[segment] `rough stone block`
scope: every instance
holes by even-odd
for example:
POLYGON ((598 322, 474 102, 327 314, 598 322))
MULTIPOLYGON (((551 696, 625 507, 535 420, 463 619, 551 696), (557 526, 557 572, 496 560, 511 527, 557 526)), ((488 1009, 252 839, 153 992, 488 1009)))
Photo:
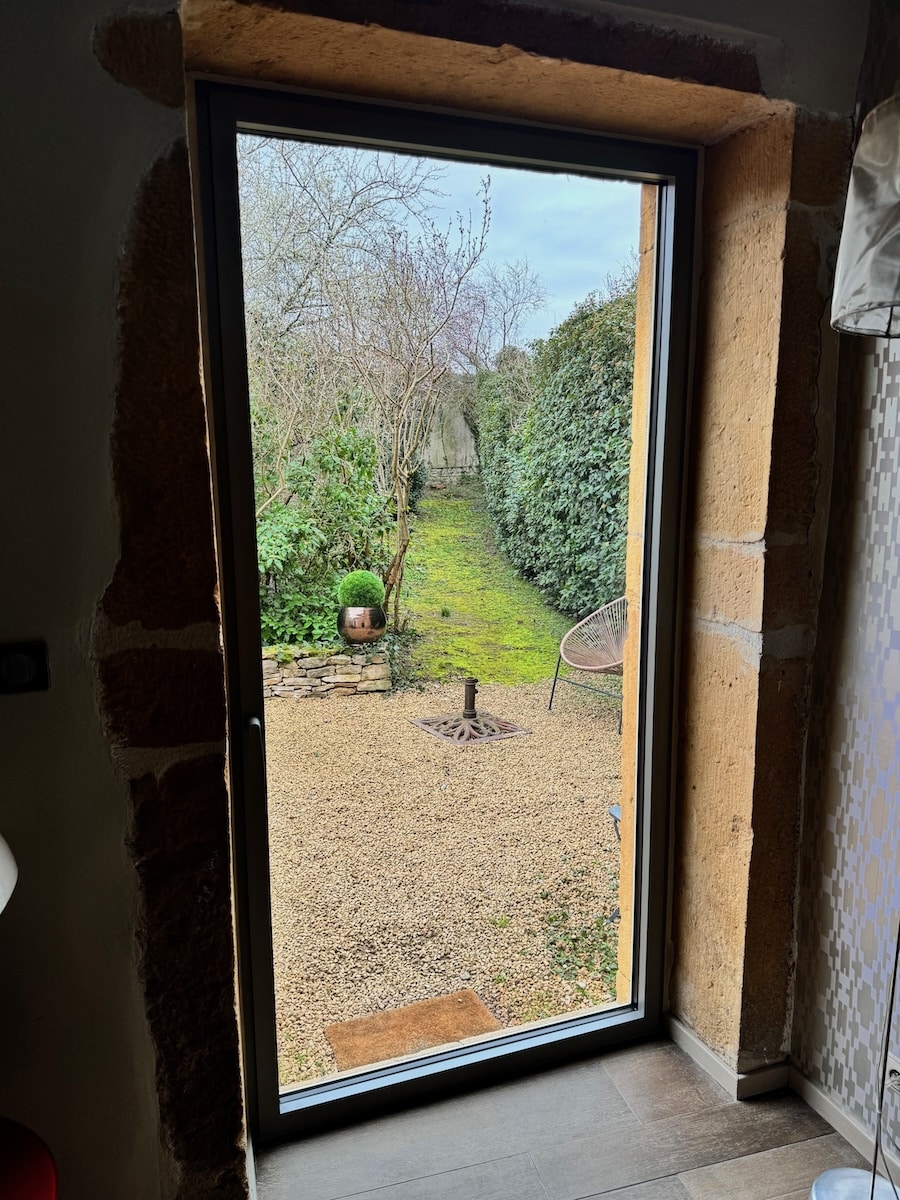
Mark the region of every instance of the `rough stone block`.
POLYGON ((332 673, 332 668, 326 665, 323 666, 309 669, 306 672, 306 677, 309 679, 321 678, 332 673))
POLYGON ((705 298, 698 339, 697 403, 694 421, 695 526, 700 533, 740 541, 760 540, 766 528, 769 478, 781 322, 782 258, 785 236, 785 213, 763 213, 756 222, 742 221, 707 239, 705 298))
POLYGON ((363 681, 381 679, 389 679, 391 674, 389 665, 385 664, 373 664, 362 668, 361 677, 363 681))
POLYGON ((796 119, 791 190, 792 199, 808 206, 828 207, 843 204, 851 159, 852 121, 849 117, 839 117, 799 110, 796 119))
POLYGON ((358 683, 361 679, 361 675, 358 671, 352 674, 343 674, 337 673, 322 676, 322 682, 334 685, 353 683, 358 683))
POLYGON ((242 1169, 242 1128, 240 1062, 235 1006, 228 826, 228 804, 223 756, 211 755, 174 765, 157 781, 151 774, 131 782, 131 795, 134 814, 130 844, 140 883, 142 919, 137 923, 138 960, 146 1001, 149 1030, 156 1052, 156 1085, 161 1121, 173 1158, 193 1180, 215 1163, 216 1185, 191 1186, 182 1194, 237 1197, 246 1194, 228 1184, 226 1177, 242 1169), (218 1099, 212 1107, 203 1100, 214 1094, 218 1099))
POLYGON ((682 710, 684 724, 679 769, 679 802, 676 820, 676 861, 678 865, 674 919, 675 938, 679 951, 672 981, 673 1011, 731 1063, 735 1063, 739 1046, 743 983, 743 951, 747 912, 747 889, 753 843, 753 802, 756 777, 756 733, 759 681, 758 641, 736 629, 732 638, 695 625, 687 631, 682 710))
POLYGON ((199 346, 190 171, 186 146, 180 142, 155 163, 140 186, 125 241, 117 292, 119 377, 116 388, 111 465, 120 518, 120 560, 101 604, 114 625, 138 620, 146 629, 176 629, 198 623, 218 623, 215 562, 206 420, 199 370, 199 346))
POLYGON ((760 632, 762 628, 764 582, 764 552, 762 543, 734 543, 730 545, 699 538, 695 543, 692 558, 692 582, 689 603, 693 612, 704 619, 721 623, 734 623, 751 632, 760 632))
POLYGON ((793 918, 803 773, 809 665, 805 660, 775 660, 766 656, 761 662, 757 746, 757 773, 753 813, 754 846, 749 877, 739 1069, 750 1070, 782 1058, 785 1048, 783 1043, 789 993, 785 985, 792 968, 794 924, 793 918))
POLYGON ((225 735, 224 663, 219 652, 152 648, 125 650, 106 656, 99 664, 103 708, 113 741, 121 745, 133 747, 161 747, 220 741, 225 735))
POLYGON ((784 628, 790 626, 813 626, 817 618, 818 600, 818 586, 813 570, 810 546, 805 543, 768 546, 765 555, 764 621, 767 630, 784 628))
POLYGON ((390 679, 384 678, 382 679, 371 679, 363 681, 358 685, 357 691, 361 693, 368 692, 382 692, 391 690, 392 685, 390 679))
POLYGON ((313 671, 327 666, 326 658, 318 656, 313 656, 309 657, 303 657, 298 665, 307 674, 313 671))
POLYGON ((350 664, 351 660, 351 656, 343 654, 336 654, 328 657, 326 661, 328 665, 336 666, 350 664))
POLYGON ((262 674, 264 679, 273 676, 277 676, 281 674, 281 669, 278 663, 272 659, 264 657, 262 661, 262 674))
POLYGON ((136 88, 153 101, 177 109, 184 108, 184 75, 182 63, 181 28, 177 12, 166 13, 125 12, 112 14, 99 22, 94 30, 93 47, 96 57, 112 77, 126 86, 136 88))
POLYGON ((703 204, 704 226, 710 230, 720 230, 738 220, 752 220, 764 209, 786 205, 790 194, 793 148, 794 119, 792 114, 777 114, 749 128, 738 131, 707 149, 705 162, 703 204))
POLYGON ((382 653, 377 653, 368 655, 368 662, 371 664, 382 664, 388 662, 388 659, 386 655, 382 653))
POLYGON ((839 234, 838 219, 825 220, 802 208, 793 207, 788 215, 785 250, 783 310, 776 404, 774 415, 771 478, 769 500, 769 531, 804 535, 813 520, 819 484, 819 431, 816 418, 825 394, 823 380, 819 378, 825 341, 836 337, 823 320, 829 301, 829 277, 822 264, 835 253, 839 234))

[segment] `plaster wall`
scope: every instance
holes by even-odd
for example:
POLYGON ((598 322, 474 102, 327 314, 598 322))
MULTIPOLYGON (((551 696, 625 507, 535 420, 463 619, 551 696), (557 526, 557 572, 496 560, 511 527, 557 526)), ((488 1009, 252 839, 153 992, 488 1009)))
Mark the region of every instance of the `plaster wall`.
POLYGON ((127 787, 111 763, 90 650, 94 610, 116 564, 119 532, 112 487, 110 444, 116 374, 116 290, 120 251, 136 189, 150 162, 183 133, 183 115, 118 86, 100 67, 91 49, 93 27, 113 6, 105 0, 80 0, 66 5, 29 5, 4 10, 5 88, 3 147, 8 171, 3 192, 4 402, 0 410, 5 562, 4 585, 0 591, 0 627, 7 639, 44 638, 49 647, 52 688, 44 693, 0 697, 3 751, 0 757, 0 828, 19 859, 20 882, 0 923, 0 1112, 29 1124, 49 1143, 59 1163, 62 1196, 82 1200, 115 1194, 146 1200, 175 1195, 176 1172, 161 1142, 153 1046, 149 1035, 134 935, 139 888, 126 845, 130 819, 127 787))

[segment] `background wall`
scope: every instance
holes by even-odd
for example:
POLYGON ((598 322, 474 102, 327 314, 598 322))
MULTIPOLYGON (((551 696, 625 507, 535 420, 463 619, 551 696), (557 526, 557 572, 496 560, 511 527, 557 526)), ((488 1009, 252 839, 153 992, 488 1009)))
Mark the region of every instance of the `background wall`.
POLYGON ((429 469, 429 477, 432 482, 457 482, 463 475, 476 473, 479 468, 479 459, 473 433, 466 421, 464 413, 467 397, 457 388, 451 388, 437 408, 425 447, 424 460, 429 469))

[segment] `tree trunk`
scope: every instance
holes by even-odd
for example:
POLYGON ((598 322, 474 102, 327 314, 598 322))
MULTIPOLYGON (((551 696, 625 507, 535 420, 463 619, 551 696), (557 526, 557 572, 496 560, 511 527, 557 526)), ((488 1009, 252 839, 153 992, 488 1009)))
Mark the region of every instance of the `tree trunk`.
POLYGON ((399 603, 406 556, 410 540, 410 535, 408 513, 409 481, 398 474, 394 481, 394 493, 397 510, 396 547, 388 569, 385 584, 385 606, 388 606, 393 594, 394 606, 394 624, 395 630, 399 628, 399 603))

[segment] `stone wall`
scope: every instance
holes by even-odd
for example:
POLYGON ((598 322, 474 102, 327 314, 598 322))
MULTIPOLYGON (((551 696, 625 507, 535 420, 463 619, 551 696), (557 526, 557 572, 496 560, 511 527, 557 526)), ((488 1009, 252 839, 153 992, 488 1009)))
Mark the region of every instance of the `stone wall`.
POLYGON ((465 475, 476 474, 479 469, 479 460, 474 436, 465 416, 465 410, 474 390, 474 377, 453 380, 454 384, 443 398, 436 411, 426 444, 424 458, 429 470, 429 476, 432 481, 445 484, 458 483, 465 475))
POLYGON ((278 661, 276 649, 263 650, 262 663, 264 695, 300 699, 312 696, 339 695, 386 692, 392 689, 391 669, 387 656, 384 652, 363 649, 353 653, 333 653, 297 650, 291 659, 285 662, 278 661))
POLYGON ((773 117, 723 138, 706 154, 703 191, 702 275, 700 281, 686 531, 678 776, 675 799, 671 1011, 733 1070, 742 1074, 783 1061, 789 1051, 800 808, 808 714, 808 685, 822 577, 823 523, 830 496, 835 337, 827 326, 827 307, 849 149, 849 122, 800 114, 773 117))

